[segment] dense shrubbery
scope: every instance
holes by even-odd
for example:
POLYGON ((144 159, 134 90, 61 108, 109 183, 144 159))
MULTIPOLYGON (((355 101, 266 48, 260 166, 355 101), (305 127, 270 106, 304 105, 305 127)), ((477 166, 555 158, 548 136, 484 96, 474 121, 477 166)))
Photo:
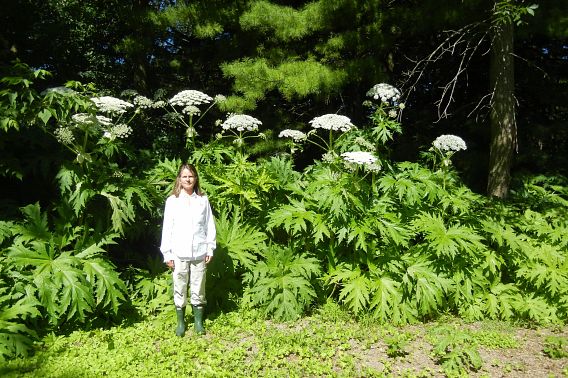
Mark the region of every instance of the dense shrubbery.
MULTIPOLYGON (((388 157, 389 144, 402 129, 395 117, 402 108, 395 91, 385 98, 371 91, 369 124, 356 127, 345 116, 327 115, 313 119, 309 133, 286 130, 288 153, 280 147, 267 154, 251 156, 251 141, 267 138, 257 129, 261 122, 249 116, 232 116, 217 126, 203 123, 224 101, 191 90, 171 103, 159 96, 153 100, 128 92, 130 102, 102 96, 93 101, 94 89, 76 83, 40 94, 33 90, 33 81, 48 73, 29 73, 20 65, 16 75, 2 79, 4 87, 0 93, 0 122, 3 132, 24 132, 31 128, 40 128, 46 141, 58 140, 63 158, 54 176, 59 193, 48 205, 30 204, 22 208, 22 218, 0 220, 0 355, 24 354, 39 330, 62 330, 99 324, 108 317, 118 319, 131 304, 144 315, 170 306, 170 283, 155 252, 139 257, 137 266, 115 266, 108 251, 127 247, 131 235, 157 234, 162 206, 180 162, 187 157, 199 167, 202 183, 215 209, 218 231, 218 247, 208 282, 209 303, 222 308, 235 305, 259 307, 265 315, 282 320, 295 319, 328 296, 336 300, 355 315, 368 314, 380 322, 404 323, 434 318, 442 313, 453 313, 471 321, 484 318, 551 323, 565 322, 568 309, 568 272, 566 231, 568 227, 568 185, 563 177, 529 177, 519 181, 509 201, 501 202, 476 194, 463 185, 451 164, 451 155, 467 146, 457 136, 440 137, 423 156, 423 162, 392 162, 388 157), (309 141, 322 148, 322 157, 301 171, 294 169, 294 158, 309 141), (203 112, 198 106, 209 104, 203 112)), ((3 175, 19 176, 17 171, 3 164, 3 175)))

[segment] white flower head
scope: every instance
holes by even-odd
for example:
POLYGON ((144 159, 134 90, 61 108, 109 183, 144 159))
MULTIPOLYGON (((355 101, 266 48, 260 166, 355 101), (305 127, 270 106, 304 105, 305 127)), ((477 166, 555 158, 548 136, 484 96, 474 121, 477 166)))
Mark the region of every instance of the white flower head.
POLYGON ((117 138, 123 139, 128 137, 132 132, 132 128, 129 126, 125 124, 119 124, 117 125, 112 127, 109 131, 111 134, 117 138))
POLYGON ((322 116, 316 117, 309 122, 313 128, 317 129, 318 128, 337 131, 346 132, 354 128, 355 128, 348 117, 342 115, 332 114, 327 114, 322 116))
POLYGON ((99 115, 95 115, 84 113, 73 114, 71 118, 74 122, 79 125, 88 126, 92 127, 93 126, 108 126, 112 124, 112 120, 105 116, 99 115))
POLYGON ((119 115, 124 113, 130 108, 135 106, 130 103, 114 97, 110 96, 104 96, 100 97, 90 98, 101 112, 113 115, 119 115))
POLYGON ((245 131, 254 131, 258 130, 258 126, 263 124, 262 122, 252 116, 240 114, 233 114, 226 119, 221 125, 223 130, 227 130, 232 129, 240 132, 245 131))
POLYGON ((398 117, 397 116, 397 112, 395 110, 391 109, 388 113, 389 117, 394 118, 398 117))
POLYGON ((306 140, 307 139, 307 135, 299 130, 286 129, 282 131, 277 135, 281 138, 289 138, 293 139, 294 142, 301 142, 306 140))
POLYGON ((322 161, 330 163, 334 162, 336 160, 337 156, 334 152, 327 152, 322 155, 322 161))
POLYGON ((166 106, 167 104, 166 102, 162 100, 159 100, 152 103, 151 107, 155 109, 160 108, 162 108, 166 106))
POLYGON ((341 155, 345 161, 361 165, 365 165, 372 164, 376 163, 377 159, 372 153, 364 151, 355 151, 351 152, 346 152, 341 154, 341 155))
POLYGON ((178 93, 172 97, 168 102, 172 105, 177 105, 185 107, 191 105, 197 106, 198 105, 209 103, 213 100, 213 98, 202 92, 195 90, 185 90, 178 93))
POLYGON ((109 118, 104 116, 98 115, 96 117, 97 122, 101 125, 104 126, 108 126, 112 124, 112 119, 109 118))
POLYGON ((380 99, 383 103, 393 102, 397 102, 399 99, 401 94, 399 90, 393 86, 389 84, 385 83, 381 83, 373 86, 366 94, 367 96, 372 98, 376 100, 380 99))
POLYGON ((347 168, 353 171, 357 170, 358 166, 368 171, 375 172, 380 171, 381 167, 376 157, 372 153, 364 151, 354 151, 352 152, 346 152, 341 154, 341 156, 346 163, 347 168))
POLYGON ((136 95, 133 100, 134 105, 138 106, 139 108, 146 109, 153 107, 153 101, 146 97, 141 95, 136 95))
POLYGON ((74 142, 75 138, 72 131, 69 127, 60 127, 56 129, 54 133, 56 138, 60 143, 65 144, 71 144, 74 142))
POLYGON ((222 95, 223 94, 219 94, 214 97, 214 101, 217 103, 221 103, 226 101, 227 100, 226 96, 222 95))
POLYGON ((182 109, 182 113, 192 116, 199 116, 201 113, 201 111, 197 106, 193 105, 188 105, 182 109))
POLYGON ((453 135, 442 135, 438 137, 432 142, 433 146, 441 151, 455 151, 466 150, 467 148, 465 141, 461 138, 457 136, 453 135))

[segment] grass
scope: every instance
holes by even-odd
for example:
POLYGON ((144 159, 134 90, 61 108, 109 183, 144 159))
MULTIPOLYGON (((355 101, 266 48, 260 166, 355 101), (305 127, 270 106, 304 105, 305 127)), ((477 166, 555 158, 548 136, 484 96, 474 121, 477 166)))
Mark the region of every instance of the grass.
MULTIPOLYGON (((379 377, 402 376, 407 377, 472 376, 515 375, 524 368, 507 356, 523 353, 528 337, 540 337, 543 346, 547 337, 566 338, 563 329, 555 333, 551 330, 540 329, 527 336, 528 330, 497 322, 466 324, 452 317, 439 322, 399 327, 354 321, 335 304, 329 303, 313 315, 291 323, 277 323, 262 319, 253 311, 224 313, 212 316, 206 321, 207 335, 199 338, 189 331, 183 339, 174 336, 175 316, 173 311, 160 314, 133 325, 90 331, 78 331, 66 336, 47 336, 37 347, 34 355, 0 363, 0 377, 149 377, 172 376, 229 377, 303 377, 307 376, 346 377, 379 377), (448 335, 459 336, 468 343, 466 348, 478 350, 483 361, 481 368, 475 371, 464 365, 463 369, 448 370, 438 361, 440 356, 432 352, 448 335)), ((550 359, 541 350, 529 351, 547 361, 547 373, 558 376, 568 373, 568 358, 550 359)), ((458 352, 461 344, 455 342, 447 354, 458 352)))

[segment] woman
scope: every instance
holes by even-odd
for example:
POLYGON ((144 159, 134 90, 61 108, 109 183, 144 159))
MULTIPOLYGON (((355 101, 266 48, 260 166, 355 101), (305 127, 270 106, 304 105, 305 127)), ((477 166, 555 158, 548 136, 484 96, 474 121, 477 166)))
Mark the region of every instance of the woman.
POLYGON ((196 168, 190 164, 183 164, 180 168, 177 176, 172 194, 166 199, 160 250, 168 267, 173 270, 174 294, 174 303, 176 307, 177 319, 176 335, 181 337, 185 336, 185 310, 187 302, 188 278, 190 278, 190 302, 193 308, 194 320, 194 327, 197 334, 204 334, 203 317, 204 307, 206 303, 205 295, 206 265, 213 259, 213 252, 216 247, 216 230, 210 204, 207 197, 200 192, 198 174, 196 168))

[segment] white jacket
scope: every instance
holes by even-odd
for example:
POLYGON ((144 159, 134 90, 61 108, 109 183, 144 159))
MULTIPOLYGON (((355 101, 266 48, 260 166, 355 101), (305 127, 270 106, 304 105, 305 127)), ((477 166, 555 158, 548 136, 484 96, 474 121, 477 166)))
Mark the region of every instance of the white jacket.
POLYGON ((194 192, 191 196, 182 190, 178 198, 172 195, 166 200, 160 250, 164 257, 165 262, 172 260, 176 257, 183 260, 198 260, 203 259, 206 255, 213 256, 213 252, 216 247, 216 229, 210 205, 207 196, 199 196, 194 192))

